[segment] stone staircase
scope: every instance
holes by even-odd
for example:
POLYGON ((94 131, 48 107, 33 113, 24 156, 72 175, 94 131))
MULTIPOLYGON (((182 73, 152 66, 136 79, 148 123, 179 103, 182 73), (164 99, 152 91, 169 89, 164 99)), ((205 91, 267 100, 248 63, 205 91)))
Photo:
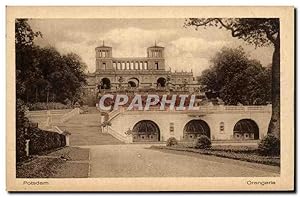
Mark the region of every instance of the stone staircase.
POLYGON ((123 143, 107 133, 101 133, 100 128, 100 112, 95 109, 91 108, 90 108, 88 113, 84 114, 80 114, 73 117, 69 120, 59 125, 58 125, 61 130, 66 130, 71 133, 70 140, 70 146, 96 145, 119 144, 123 143))
POLYGON ((64 116, 66 114, 67 114, 73 110, 71 109, 64 109, 62 110, 46 110, 32 111, 28 111, 25 113, 26 117, 28 117, 30 121, 35 122, 33 123, 38 123, 38 127, 45 130, 48 130, 52 128, 51 125, 57 125, 61 120, 64 116))

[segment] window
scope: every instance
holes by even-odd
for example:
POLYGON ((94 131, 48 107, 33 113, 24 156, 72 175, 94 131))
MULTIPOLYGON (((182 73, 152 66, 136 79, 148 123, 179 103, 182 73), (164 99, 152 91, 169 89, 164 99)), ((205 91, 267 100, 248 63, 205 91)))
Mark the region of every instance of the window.
POLYGON ((158 62, 156 62, 155 64, 157 71, 159 69, 158 62))
POLYGON ((174 135, 174 123, 172 121, 170 124, 170 134, 173 135, 174 135))
POLYGON ((224 126, 224 122, 221 122, 220 125, 220 133, 224 133, 224 129, 225 131, 224 126))
POLYGON ((106 63, 103 63, 103 69, 106 69, 106 63))

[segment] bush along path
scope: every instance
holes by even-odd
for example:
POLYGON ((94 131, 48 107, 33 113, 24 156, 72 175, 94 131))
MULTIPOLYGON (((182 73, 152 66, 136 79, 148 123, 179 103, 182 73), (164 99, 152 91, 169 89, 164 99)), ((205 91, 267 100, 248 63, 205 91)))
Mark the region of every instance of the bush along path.
POLYGON ((259 154, 256 149, 246 147, 230 146, 219 146, 206 149, 197 149, 190 147, 186 147, 180 144, 176 146, 151 146, 152 149, 162 149, 178 151, 189 152, 207 155, 211 155, 219 157, 221 157, 238 160, 250 162, 265 164, 267 165, 280 166, 280 157, 278 156, 264 156, 259 154))

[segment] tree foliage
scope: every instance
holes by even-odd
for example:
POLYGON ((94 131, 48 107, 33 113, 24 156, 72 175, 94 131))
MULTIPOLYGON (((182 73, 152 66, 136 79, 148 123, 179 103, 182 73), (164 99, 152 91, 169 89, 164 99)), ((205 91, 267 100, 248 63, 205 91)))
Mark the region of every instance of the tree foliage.
POLYGON ((227 30, 231 31, 232 37, 236 37, 256 46, 264 46, 268 45, 272 43, 275 44, 277 43, 277 39, 279 35, 279 19, 275 18, 225 18, 227 19, 221 18, 191 18, 186 20, 185 26, 193 26, 197 29, 202 26, 207 27, 217 27, 221 29, 223 28, 227 30))
POLYGON ((249 59, 242 48, 224 48, 214 56, 211 61, 213 63, 209 69, 204 70, 199 80, 203 91, 210 92, 216 92, 225 104, 232 105, 242 104, 245 105, 264 105, 271 102, 271 70, 262 66, 258 61, 249 59))
POLYGON ((274 49, 272 60, 272 115, 268 130, 268 133, 273 133, 276 137, 280 138, 280 23, 279 18, 190 18, 185 20, 185 27, 191 26, 196 28, 196 31, 200 27, 216 27, 230 31, 232 36, 245 41, 250 44, 253 44, 258 47, 260 46, 273 45, 274 49))
POLYGON ((17 97, 28 103, 43 102, 52 101, 64 103, 69 102, 73 103, 80 99, 81 93, 81 89, 86 82, 85 77, 84 70, 86 66, 78 55, 71 53, 62 56, 54 47, 48 47, 42 48, 34 44, 34 38, 43 35, 39 32, 34 32, 28 24, 26 19, 17 19, 16 22, 15 42, 16 46, 16 75, 17 97))
POLYGON ((16 146, 16 160, 21 161, 25 156, 25 141, 28 137, 28 120, 25 116, 26 106, 30 103, 45 102, 49 100, 49 97, 52 97, 52 101, 63 103, 69 101, 74 103, 76 101, 80 98, 81 93, 80 88, 86 83, 84 73, 85 65, 77 55, 72 53, 65 55, 61 55, 54 47, 42 48, 34 44, 34 38, 42 36, 41 32, 35 32, 27 22, 27 19, 17 19, 15 22, 15 43, 16 65, 16 146))

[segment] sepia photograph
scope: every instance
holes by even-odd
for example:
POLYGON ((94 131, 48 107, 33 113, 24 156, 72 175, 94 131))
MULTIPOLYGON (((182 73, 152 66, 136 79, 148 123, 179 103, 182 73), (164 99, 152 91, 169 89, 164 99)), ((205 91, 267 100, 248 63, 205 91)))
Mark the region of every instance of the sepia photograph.
POLYGON ((62 8, 8 7, 8 20, 8 49, 12 64, 8 64, 9 110, 15 120, 8 123, 8 138, 11 145, 8 149, 8 179, 12 190, 124 191, 161 191, 180 190, 184 191, 264 190, 292 190, 294 177, 294 146, 293 110, 293 75, 294 64, 293 45, 293 7, 268 7, 264 17, 264 8, 252 7, 242 9, 247 11, 246 17, 233 12, 239 7, 227 7, 222 14, 213 15, 216 8, 169 8, 170 13, 163 13, 166 8, 161 7, 151 15, 155 7, 91 7, 91 13, 75 16, 71 9, 66 9, 65 18, 60 12, 62 8), (40 17, 41 12, 53 9, 50 16, 40 17), (179 185, 180 180, 193 181, 189 186, 179 185), (97 9, 102 9, 102 13, 91 18, 92 13, 97 13, 97 9), (110 12, 115 14, 109 18, 105 15, 110 12), (202 10, 210 13, 196 15, 202 10), (227 180, 227 184, 221 183, 220 179, 227 180), (78 182, 86 184, 81 189, 78 182), (27 14, 36 9, 36 14, 27 14), (133 15, 138 10, 141 14, 133 15), (111 184, 102 188, 103 184, 111 184), (258 13, 252 16, 248 13, 258 13))

